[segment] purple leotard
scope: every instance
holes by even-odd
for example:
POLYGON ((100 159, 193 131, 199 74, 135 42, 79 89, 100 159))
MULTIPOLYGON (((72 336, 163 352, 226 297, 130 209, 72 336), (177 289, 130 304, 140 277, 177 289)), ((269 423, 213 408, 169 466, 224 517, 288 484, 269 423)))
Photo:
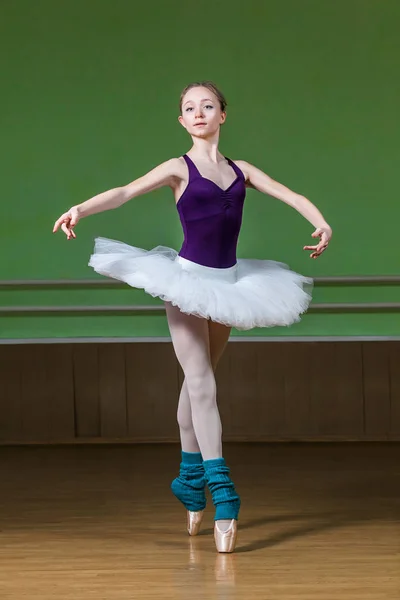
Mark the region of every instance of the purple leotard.
POLYGON ((188 166, 189 174, 188 184, 178 202, 177 207, 184 233, 184 241, 179 255, 188 260, 205 266, 217 268, 228 268, 234 266, 237 261, 236 255, 237 243, 242 221, 243 206, 246 193, 245 178, 241 170, 236 166, 234 162, 227 158, 230 165, 236 173, 236 178, 225 191, 212 181, 202 176, 191 159, 185 153, 184 158, 188 166))

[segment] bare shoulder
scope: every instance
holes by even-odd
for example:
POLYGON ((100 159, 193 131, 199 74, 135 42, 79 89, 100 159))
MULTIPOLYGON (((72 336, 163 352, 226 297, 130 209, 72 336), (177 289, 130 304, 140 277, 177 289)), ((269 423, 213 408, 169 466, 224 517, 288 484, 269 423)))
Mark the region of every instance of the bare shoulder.
POLYGON ((176 161, 177 168, 179 168, 181 172, 186 173, 187 171, 187 164, 183 156, 179 156, 179 157, 172 159, 172 160, 176 161))
POLYGON ((166 171, 172 176, 180 177, 184 173, 185 169, 185 162, 183 157, 175 157, 168 159, 160 165, 158 166, 162 167, 166 171))
POLYGON ((184 180, 187 176, 187 166, 185 161, 183 157, 173 157, 165 162, 164 164, 168 170, 171 178, 176 181, 180 181, 184 180))
POLYGON ((164 186, 168 186, 175 190, 185 178, 185 172, 183 162, 177 157, 176 157, 165 160, 140 177, 129 183, 124 187, 126 194, 126 198, 130 199, 134 197, 157 189, 164 186))
POLYGON ((164 184, 168 185, 173 188, 181 182, 186 177, 185 162, 182 157, 173 157, 166 160, 153 169, 153 173, 157 172, 158 178, 163 180, 164 184))
POLYGON ((186 163, 183 157, 174 157, 169 159, 162 164, 162 166, 165 170, 166 180, 168 186, 172 189, 175 194, 180 192, 181 188, 187 183, 188 171, 186 163))
POLYGON ((248 182, 250 178, 251 165, 246 161, 242 160, 233 160, 233 161, 237 167, 241 170, 245 178, 246 182, 248 182))

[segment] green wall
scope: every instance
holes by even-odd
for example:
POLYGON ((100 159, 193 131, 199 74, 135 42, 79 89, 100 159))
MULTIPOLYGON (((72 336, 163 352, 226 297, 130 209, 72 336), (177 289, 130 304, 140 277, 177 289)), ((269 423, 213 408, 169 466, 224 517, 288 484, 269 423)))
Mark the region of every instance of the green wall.
MULTIPOLYGON (((191 140, 177 121, 179 92, 191 80, 213 79, 228 98, 228 122, 223 126, 220 149, 228 157, 247 160, 317 204, 335 230, 329 250, 315 262, 301 248, 311 241, 312 225, 282 202, 252 190, 248 191, 238 254, 243 257, 270 258, 288 263, 293 269, 313 277, 334 275, 381 275, 398 273, 397 225, 400 215, 397 188, 399 123, 398 116, 400 46, 398 31, 400 4, 397 0, 251 0, 203 3, 157 0, 147 3, 124 0, 15 1, 2 3, 0 10, 0 53, 3 87, 0 99, 2 123, 1 279, 52 279, 97 277, 87 265, 95 236, 105 236, 147 248, 160 244, 180 248, 182 233, 172 194, 167 188, 136 198, 119 209, 81 220, 77 228, 77 239, 72 242, 51 233, 54 220, 69 207, 107 189, 128 183, 168 158, 187 152, 191 140)), ((128 317, 84 316, 0 317, 1 338, 168 335, 165 316, 148 315, 128 317)), ((300 324, 288 329, 254 330, 247 335, 400 335, 400 318, 397 314, 327 315, 309 313, 300 324)), ((0 291, 0 305, 154 303, 144 292, 129 290, 0 291)), ((400 301, 397 288, 330 288, 316 288, 314 301, 400 301)))

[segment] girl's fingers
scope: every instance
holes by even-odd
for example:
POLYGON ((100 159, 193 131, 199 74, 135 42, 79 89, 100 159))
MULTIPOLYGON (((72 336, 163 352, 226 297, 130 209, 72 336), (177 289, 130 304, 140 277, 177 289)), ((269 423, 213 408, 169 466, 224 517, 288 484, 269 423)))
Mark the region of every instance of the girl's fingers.
POLYGON ((65 223, 63 223, 61 227, 62 231, 67 235, 68 238, 70 235, 70 230, 69 226, 65 223))
POLYGON ((62 223, 63 222, 63 218, 61 216, 55 223, 53 228, 53 232, 56 232, 62 223))
POLYGON ((318 245, 310 246, 304 246, 303 249, 306 250, 314 250, 317 252, 319 252, 324 250, 327 248, 328 244, 326 241, 321 241, 318 245))
POLYGON ((56 221, 53 228, 53 232, 55 232, 59 229, 62 224, 66 224, 69 229, 77 224, 76 223, 76 218, 72 217, 70 213, 65 213, 57 220, 56 221))
POLYGON ((313 258, 317 258, 318 257, 325 251, 326 247, 327 246, 323 247, 318 250, 310 255, 312 259, 313 258))
POLYGON ((61 230, 66 234, 68 240, 72 238, 76 238, 76 235, 71 226, 70 222, 63 222, 61 226, 61 230))

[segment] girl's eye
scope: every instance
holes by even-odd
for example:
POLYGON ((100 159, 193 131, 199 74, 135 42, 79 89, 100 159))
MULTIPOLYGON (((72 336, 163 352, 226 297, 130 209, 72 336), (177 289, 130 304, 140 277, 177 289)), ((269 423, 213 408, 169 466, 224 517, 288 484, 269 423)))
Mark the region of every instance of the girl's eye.
MULTIPOLYGON (((187 112, 193 110, 193 107, 187 107, 185 110, 185 112, 187 112)), ((205 108, 209 108, 213 109, 214 108, 213 105, 205 105, 205 108)))

